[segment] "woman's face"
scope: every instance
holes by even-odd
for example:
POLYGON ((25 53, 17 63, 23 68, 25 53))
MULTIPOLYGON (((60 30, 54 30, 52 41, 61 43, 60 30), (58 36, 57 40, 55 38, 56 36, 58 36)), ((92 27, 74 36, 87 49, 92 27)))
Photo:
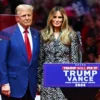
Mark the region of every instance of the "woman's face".
POLYGON ((61 15, 60 11, 57 11, 54 15, 52 21, 52 25, 56 28, 60 28, 62 24, 63 18, 62 13, 61 15))

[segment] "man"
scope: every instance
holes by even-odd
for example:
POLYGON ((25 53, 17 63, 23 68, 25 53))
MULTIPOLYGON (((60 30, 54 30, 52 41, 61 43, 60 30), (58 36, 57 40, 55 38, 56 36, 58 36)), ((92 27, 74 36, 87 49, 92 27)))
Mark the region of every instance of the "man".
POLYGON ((6 39, 0 39, 0 80, 1 92, 2 100, 34 100, 36 94, 37 80, 37 68, 38 64, 39 46, 39 35, 38 31, 30 27, 30 26, 32 23, 33 11, 33 7, 29 5, 25 4, 21 4, 16 7, 16 17, 17 25, 15 25, 4 30, 4 32, 8 32, 7 35, 8 38, 6 39))

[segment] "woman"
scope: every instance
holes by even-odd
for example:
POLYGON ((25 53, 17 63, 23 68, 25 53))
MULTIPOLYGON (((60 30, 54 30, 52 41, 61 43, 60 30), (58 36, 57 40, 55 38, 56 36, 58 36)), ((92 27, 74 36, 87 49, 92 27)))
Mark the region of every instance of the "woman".
POLYGON ((41 100, 66 100, 66 99, 62 92, 60 88, 47 88, 43 87, 43 63, 64 63, 77 62, 79 61, 78 42, 77 36, 75 32, 69 27, 68 23, 68 19, 66 15, 65 10, 61 7, 57 6, 52 9, 49 15, 47 22, 47 26, 41 32, 41 43, 40 54, 39 71, 39 82, 42 84, 41 89, 41 100))

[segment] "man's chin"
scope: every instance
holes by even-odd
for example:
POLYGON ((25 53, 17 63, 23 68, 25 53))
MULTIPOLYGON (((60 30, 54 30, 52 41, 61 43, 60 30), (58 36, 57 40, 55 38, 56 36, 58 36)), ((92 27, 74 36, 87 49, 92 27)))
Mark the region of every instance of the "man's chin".
POLYGON ((23 27, 27 28, 31 26, 30 25, 26 25, 23 27))

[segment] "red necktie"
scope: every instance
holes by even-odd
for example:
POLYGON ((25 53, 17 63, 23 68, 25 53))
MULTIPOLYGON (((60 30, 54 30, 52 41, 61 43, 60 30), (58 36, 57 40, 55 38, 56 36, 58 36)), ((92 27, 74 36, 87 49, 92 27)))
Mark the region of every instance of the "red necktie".
POLYGON ((32 55, 31 48, 28 36, 28 33, 27 28, 24 32, 24 36, 26 49, 28 57, 28 62, 30 62, 32 55))

